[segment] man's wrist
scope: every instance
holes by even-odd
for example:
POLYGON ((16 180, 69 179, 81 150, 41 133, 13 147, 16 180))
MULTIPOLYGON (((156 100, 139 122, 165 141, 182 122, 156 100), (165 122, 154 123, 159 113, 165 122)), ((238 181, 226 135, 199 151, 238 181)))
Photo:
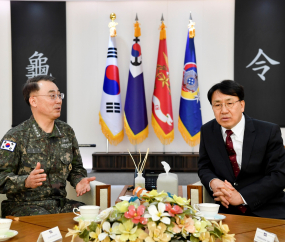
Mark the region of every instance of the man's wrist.
POLYGON ((27 177, 24 182, 24 184, 25 188, 29 188, 27 185, 27 181, 28 177, 27 177))
POLYGON ((214 179, 210 180, 209 185, 210 190, 213 191, 211 186, 211 182, 216 179, 220 180, 217 178, 212 178, 214 179))
POLYGON ((243 202, 241 205, 245 205, 243 206, 247 205, 247 204, 242 195, 239 193, 243 202))

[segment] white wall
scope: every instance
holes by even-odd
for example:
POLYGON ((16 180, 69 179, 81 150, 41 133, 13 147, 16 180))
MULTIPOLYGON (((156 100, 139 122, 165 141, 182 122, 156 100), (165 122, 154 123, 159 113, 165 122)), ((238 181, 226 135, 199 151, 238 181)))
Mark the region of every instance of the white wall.
MULTIPOLYGON (((151 104, 155 75, 159 38, 159 29, 161 14, 163 13, 167 30, 167 38, 170 75, 175 132, 175 140, 165 148, 165 152, 185 152, 193 150, 186 144, 178 130, 177 125, 186 39, 189 11, 192 11, 192 16, 196 24, 196 34, 195 41, 201 99, 202 119, 204 123, 214 118, 213 113, 206 96, 209 89, 212 85, 224 79, 233 79, 234 29, 234 0, 190 0, 188 1, 130 1, 102 2, 98 1, 78 2, 67 2, 67 89, 68 103, 67 118, 68 122, 75 130, 79 143, 96 143, 97 148, 80 148, 86 169, 92 167, 92 159, 91 154, 96 151, 106 152, 106 140, 101 131, 98 120, 108 44, 110 13, 115 12, 117 16, 116 22, 118 22, 117 31, 118 62, 120 75, 122 103, 124 106, 129 68, 129 62, 133 36, 133 23, 137 12, 142 32, 141 43, 148 115, 150 130, 149 136, 143 143, 138 145, 137 149, 145 152, 149 146, 151 152, 159 152, 164 149, 155 134, 151 125, 151 104)), ((2 137, 11 126, 11 89, 10 2, 0 2, 0 86, 1 115, 0 136, 2 137)), ((129 142, 126 134, 123 142, 116 146, 109 145, 109 152, 116 151, 125 152, 129 149, 134 152, 135 148, 129 142)), ((199 146, 195 146, 194 151, 198 151, 199 146)))
POLYGON ((0 105, 1 103, 0 110, 0 140, 3 136, 11 127, 12 123, 12 74, 11 57, 12 59, 11 52, 11 34, 10 11, 10 1, 0 2, 0 105))

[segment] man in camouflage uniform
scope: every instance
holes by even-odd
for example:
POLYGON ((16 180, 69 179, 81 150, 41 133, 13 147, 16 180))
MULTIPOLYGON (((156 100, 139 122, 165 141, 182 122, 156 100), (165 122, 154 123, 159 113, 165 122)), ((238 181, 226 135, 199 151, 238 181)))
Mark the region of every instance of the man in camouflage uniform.
POLYGON ((32 113, 32 117, 6 133, 0 143, 0 193, 6 194, 8 199, 2 202, 2 217, 9 215, 22 216, 42 214, 72 212, 73 207, 77 207, 84 204, 72 200, 66 199, 66 180, 70 181, 71 185, 75 187, 77 196, 82 195, 90 190, 89 182, 95 180, 95 177, 87 178, 87 173, 83 166, 78 144, 73 130, 68 124, 56 119, 60 116, 62 101, 64 94, 60 92, 58 88, 54 82, 55 78, 48 76, 38 76, 28 80, 23 89, 23 94, 25 100, 31 108, 32 113))

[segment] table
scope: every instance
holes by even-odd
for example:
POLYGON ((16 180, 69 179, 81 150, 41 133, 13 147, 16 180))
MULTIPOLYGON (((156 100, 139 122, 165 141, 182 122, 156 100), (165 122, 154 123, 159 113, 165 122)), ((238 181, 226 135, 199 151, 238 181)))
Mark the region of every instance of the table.
MULTIPOLYGON (((46 215, 28 216, 20 217, 20 221, 13 221, 10 229, 16 230, 20 233, 13 238, 8 241, 11 242, 25 242, 36 241, 40 233, 48 229, 58 226, 60 230, 63 237, 63 242, 70 242, 72 237, 65 238, 66 233, 68 232, 68 228, 73 228, 77 223, 72 219, 76 216, 72 213, 67 213, 63 214, 56 214, 46 215)), ((260 228, 273 233, 277 234, 278 238, 280 242, 285 242, 285 220, 272 219, 264 218, 260 218, 245 216, 231 215, 225 214, 226 218, 222 222, 228 224, 231 233, 237 234, 236 235, 237 242, 252 242, 256 231, 256 228, 260 228)), ((80 238, 76 237, 75 242, 83 242, 80 238)))
POLYGON ((285 220, 273 219, 265 218, 261 218, 246 216, 224 214, 227 218, 223 220, 223 223, 228 224, 228 225, 230 229, 230 234, 236 234, 236 241, 239 242, 239 241, 244 242, 252 242, 254 238, 256 230, 256 228, 259 228, 267 231, 268 232, 274 233, 278 236, 279 242, 285 241, 285 220))
MULTIPOLYGON (((131 191, 126 190, 129 188, 127 187, 132 187, 132 185, 125 185, 118 197, 115 202, 116 203, 121 202, 120 198, 119 197, 127 195, 133 196, 133 190, 131 191)), ((178 196, 183 197, 183 191, 182 186, 178 186, 178 196)))

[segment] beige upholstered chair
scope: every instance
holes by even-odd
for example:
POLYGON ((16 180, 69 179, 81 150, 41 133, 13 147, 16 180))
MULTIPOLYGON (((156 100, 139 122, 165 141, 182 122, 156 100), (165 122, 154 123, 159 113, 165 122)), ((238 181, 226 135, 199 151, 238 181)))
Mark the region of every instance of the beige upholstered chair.
POLYGON ((71 186, 69 182, 67 182, 66 190, 67 192, 67 198, 82 202, 88 205, 95 205, 100 206, 100 209, 103 210, 111 206, 111 186, 95 180, 95 181, 90 182, 91 191, 79 197, 76 196, 76 194, 75 189, 71 186))
POLYGON ((213 203, 215 202, 212 197, 208 194, 207 190, 206 190, 203 185, 200 181, 193 184, 187 185, 187 198, 192 200, 190 201, 192 206, 195 204, 202 203, 213 203))
MULTIPOLYGON (((111 206, 111 186, 95 180, 95 181, 90 182, 91 191, 87 193, 82 196, 78 197, 76 195, 75 189, 71 186, 69 182, 67 180, 66 192, 67 190, 67 198, 70 199, 76 200, 84 203, 88 205, 95 205, 100 206, 101 210, 105 209, 111 206)), ((0 194, 0 205, 2 201, 7 199, 6 194, 0 194)), ((1 212, 1 205, 0 207, 0 214, 1 212)))

